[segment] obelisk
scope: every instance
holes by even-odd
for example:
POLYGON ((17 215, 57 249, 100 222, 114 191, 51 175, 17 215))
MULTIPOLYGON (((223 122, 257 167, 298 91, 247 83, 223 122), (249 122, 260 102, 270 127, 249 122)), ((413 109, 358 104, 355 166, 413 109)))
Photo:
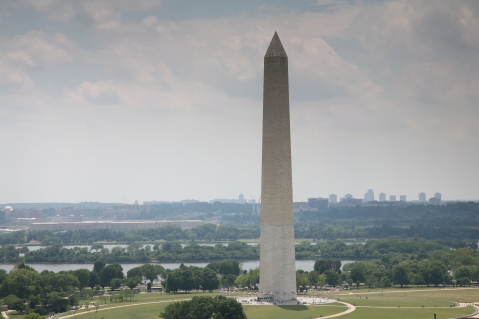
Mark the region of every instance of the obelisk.
POLYGON ((288 59, 286 53, 276 32, 275 32, 264 58, 263 125, 262 156, 261 220, 260 227, 260 291, 266 294, 272 293, 273 301, 289 301, 295 298, 296 285, 295 262, 293 205, 292 184, 291 151, 288 70, 288 59))

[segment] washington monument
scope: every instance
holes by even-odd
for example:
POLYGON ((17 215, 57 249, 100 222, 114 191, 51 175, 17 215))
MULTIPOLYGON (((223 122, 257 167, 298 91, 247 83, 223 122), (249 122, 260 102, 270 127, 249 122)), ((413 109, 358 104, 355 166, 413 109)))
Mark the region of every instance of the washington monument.
POLYGON ((294 225, 292 187, 291 151, 288 70, 288 59, 286 53, 276 32, 275 33, 264 57, 263 125, 262 156, 261 219, 260 232, 260 290, 266 294, 272 294, 273 301, 288 301, 295 298, 296 284, 294 236, 294 225))

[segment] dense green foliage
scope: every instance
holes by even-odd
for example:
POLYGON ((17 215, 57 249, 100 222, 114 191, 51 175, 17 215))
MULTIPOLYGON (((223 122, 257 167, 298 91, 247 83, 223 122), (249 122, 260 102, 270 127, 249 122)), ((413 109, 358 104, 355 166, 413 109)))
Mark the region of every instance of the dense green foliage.
MULTIPOLYGON (((98 260, 108 263, 133 262, 174 262, 197 261, 211 261, 229 259, 244 260, 259 259, 260 245, 249 245, 243 242, 230 242, 227 246, 220 244, 213 246, 201 246, 196 243, 192 242, 185 246, 178 242, 164 242, 153 245, 149 245, 131 244, 125 248, 118 246, 111 249, 104 248, 102 244, 93 244, 91 249, 78 247, 68 248, 64 247, 60 244, 54 244, 48 247, 29 252, 26 247, 16 248, 10 245, 0 249, 0 260, 11 262, 24 261, 28 263, 37 262, 45 262, 62 263, 66 262, 79 263, 92 263, 98 260), (20 254, 21 250, 24 254, 23 258, 20 254)), ((366 258, 384 258, 384 255, 398 253, 409 253, 426 255, 435 250, 447 250, 468 247, 475 248, 476 244, 453 240, 439 240, 429 241, 416 238, 411 239, 397 238, 390 238, 386 239, 374 239, 368 240, 364 243, 356 243, 348 244, 341 240, 326 240, 312 244, 307 241, 295 245, 296 259, 339 258, 355 259, 366 258)))
POLYGON ((423 245, 410 245, 409 249, 403 248, 403 252, 386 252, 378 259, 354 262, 345 265, 342 271, 335 271, 338 260, 325 260, 316 262, 314 271, 309 272, 297 271, 297 283, 298 287, 331 285, 335 286, 342 283, 357 284, 363 283, 370 288, 380 288, 389 287, 393 284, 400 285, 425 285, 429 286, 448 285, 470 285, 474 281, 479 281, 479 256, 478 251, 467 247, 454 250, 435 249, 440 247, 429 246, 433 250, 424 250, 431 242, 423 245))
MULTIPOLYGON (((92 272, 87 269, 81 269, 69 271, 63 271, 56 273, 46 270, 39 273, 32 268, 22 263, 17 264, 8 274, 5 270, 0 270, 0 297, 8 308, 21 312, 31 310, 42 315, 52 312, 63 312, 80 303, 80 299, 92 298, 95 294, 101 296, 103 292, 102 288, 118 289, 125 283, 130 289, 126 288, 111 295, 111 300, 132 300, 134 296, 134 288, 144 279, 152 282, 167 274, 165 269, 158 265, 145 264, 130 270, 127 278, 124 277, 122 265, 116 264, 105 265, 104 261, 96 261, 92 272)), ((106 300, 104 296, 99 299, 106 300)))
POLYGON ((226 258, 231 259, 259 259, 259 247, 248 245, 242 242, 232 242, 227 246, 219 244, 215 246, 201 246, 193 242, 184 247, 178 242, 165 242, 165 243, 153 245, 153 250, 150 245, 142 248, 141 245, 131 244, 126 249, 119 246, 111 248, 111 252, 108 248, 91 249, 75 247, 70 249, 64 247, 60 244, 55 244, 49 247, 25 253, 25 262, 56 262, 91 263, 97 260, 102 260, 108 263, 119 262, 151 262, 201 261, 222 260, 226 258))
POLYGON ((205 240, 210 241, 233 240, 241 238, 259 238, 259 229, 254 229, 246 228, 242 229, 230 226, 217 226, 213 224, 208 224, 186 230, 176 226, 167 226, 156 229, 125 230, 107 229, 100 229, 68 231, 64 232, 40 231, 32 231, 27 234, 26 241, 38 241, 45 245, 57 243, 62 243, 66 245, 92 243, 98 241, 132 243, 142 241, 151 241, 164 240, 168 241, 181 240, 205 240))
POLYGON ((210 297, 196 297, 198 296, 192 298, 192 300, 173 303, 169 304, 160 315, 160 318, 169 319, 245 319, 247 318, 244 312, 242 305, 234 299, 222 296, 210 297))
POLYGON ((337 224, 349 226, 380 226, 385 224, 393 226, 428 225, 435 227, 439 227, 462 226, 466 227, 479 225, 479 203, 469 202, 465 203, 448 203, 444 205, 396 204, 390 204, 380 203, 350 207, 335 206, 322 212, 303 212, 298 214, 298 218, 300 222, 309 223, 317 221, 326 224, 337 224))
POLYGON ((180 290, 187 292, 193 290, 213 291, 213 290, 218 288, 219 284, 218 274, 208 267, 204 268, 193 266, 188 267, 181 264, 181 266, 177 269, 167 271, 166 279, 162 283, 166 292, 171 292, 175 293, 180 290))

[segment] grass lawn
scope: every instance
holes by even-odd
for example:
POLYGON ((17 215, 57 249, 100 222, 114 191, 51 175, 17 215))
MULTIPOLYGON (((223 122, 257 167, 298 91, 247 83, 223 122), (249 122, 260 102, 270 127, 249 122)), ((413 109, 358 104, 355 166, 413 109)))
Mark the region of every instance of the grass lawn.
MULTIPOLYGON (((398 309, 364 308, 358 308, 352 313, 340 317, 347 319, 404 319, 402 318, 414 319, 433 318, 435 313, 438 319, 443 319, 456 317, 472 313, 475 310, 471 307, 465 308, 424 308, 408 309, 404 308, 398 309)), ((325 316, 344 311, 347 308, 339 304, 315 306, 285 306, 281 307, 277 306, 243 306, 248 319, 310 319, 325 316)), ((129 319, 133 318, 144 319, 155 319, 168 303, 159 303, 118 308, 97 312, 93 310, 74 317, 76 319, 129 319)))
MULTIPOLYGON (((341 304, 334 305, 318 306, 306 306, 302 305, 298 306, 243 306, 248 319, 287 319, 291 318, 298 319, 307 319, 316 318, 322 315, 324 316, 345 311, 346 307, 341 304)), ((133 319, 151 319, 158 318, 159 313, 165 308, 168 302, 159 303, 125 307, 107 310, 99 311, 92 310, 77 316, 71 317, 77 319, 133 319)))
POLYGON ((100 318, 109 319, 156 319, 166 306, 169 302, 164 302, 162 303, 157 303, 151 304, 130 306, 124 307, 119 307, 106 310, 101 310, 97 312, 94 310, 80 314, 82 315, 74 316, 71 318, 80 319, 102 319, 100 318))
MULTIPOLYGON (((342 301, 359 306, 353 313, 342 316, 347 319, 367 319, 432 318, 436 313, 438 319, 452 318, 473 313, 474 307, 450 307, 455 301, 464 302, 479 302, 479 289, 472 288, 468 289, 461 288, 455 289, 407 289, 393 289, 381 291, 354 290, 351 294, 345 291, 335 294, 321 294, 328 297, 338 298, 342 301)), ((98 312, 93 308, 89 311, 83 312, 71 318, 86 319, 128 319, 132 318, 145 319, 155 319, 171 300, 181 300, 190 299, 194 296, 214 296, 219 293, 215 292, 211 294, 207 293, 172 294, 160 293, 138 294, 132 302, 117 302, 102 304, 98 312)), ((317 306, 257 306, 243 305, 244 309, 249 319, 310 319, 342 312, 347 309, 344 305, 336 303, 317 306)), ((12 318, 20 319, 24 316, 12 316, 12 318)), ((99 301, 96 297, 93 301, 99 301)))
POLYGON ((248 319, 308 319, 317 318, 321 316, 326 316, 345 311, 348 308, 342 304, 330 304, 332 305, 312 306, 301 305, 297 306, 243 306, 248 319))
POLYGON ((479 302, 479 289, 475 288, 457 288, 452 290, 446 289, 432 289, 426 292, 426 291, 423 292, 419 291, 415 292, 411 292, 411 296, 417 296, 433 298, 438 298, 450 300, 460 302, 479 302))
POLYGON ((469 314, 474 312, 474 308, 469 306, 464 308, 454 308, 450 309, 446 308, 439 308, 435 309, 427 308, 407 309, 403 308, 399 309, 362 308, 358 308, 353 312, 337 318, 352 319, 427 319, 433 319, 435 314, 437 315, 436 319, 442 319, 453 318, 469 314))
POLYGON ((364 306, 391 307, 405 306, 414 307, 448 307, 451 305, 455 306, 453 301, 441 299, 444 297, 440 295, 432 296, 426 296, 422 294, 406 293, 378 293, 380 294, 362 295, 352 295, 338 296, 339 300, 358 306, 364 306))

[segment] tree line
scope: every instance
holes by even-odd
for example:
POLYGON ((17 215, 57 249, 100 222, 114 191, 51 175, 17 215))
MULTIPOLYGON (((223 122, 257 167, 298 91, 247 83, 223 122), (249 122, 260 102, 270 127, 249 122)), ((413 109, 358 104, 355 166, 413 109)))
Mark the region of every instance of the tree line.
MULTIPOLYGON (((130 244, 139 242, 170 241, 234 241, 240 239, 257 239, 260 235, 260 228, 240 228, 231 226, 207 224, 191 229, 185 230, 177 226, 167 226, 156 229, 124 230, 107 229, 103 230, 82 230, 58 232, 46 231, 31 231, 27 233, 23 231, 0 235, 0 245, 7 245, 24 244, 32 241, 37 241, 44 245, 62 244, 64 245, 87 244, 91 245, 96 242, 109 242, 130 244)), ((368 239, 391 238, 395 237, 410 238, 416 237, 431 240, 439 239, 446 240, 462 240, 466 241, 479 240, 479 231, 477 227, 463 226, 451 226, 415 225, 400 227, 385 225, 371 227, 335 225, 322 222, 309 221, 295 224, 295 239, 309 238, 318 240, 345 239, 368 239)))
MULTIPOLYGON (((260 251, 260 245, 249 245, 243 242, 230 242, 227 246, 220 244, 213 246, 201 246, 194 242, 183 245, 179 242, 163 242, 152 245, 130 244, 126 248, 118 246, 114 247, 110 250, 100 243, 93 244, 90 249, 86 247, 78 247, 68 248, 60 244, 56 244, 30 252, 26 246, 16 248, 11 245, 0 248, 0 260, 6 262, 14 262, 23 261, 27 263, 45 262, 58 263, 70 262, 75 263, 92 263, 99 260, 109 263, 136 262, 142 263, 157 262, 181 262, 225 260, 223 259, 252 260, 259 259, 260 251)), ((434 251, 445 251, 467 247, 475 248, 476 244, 453 240, 425 240, 417 238, 410 239, 398 238, 390 238, 386 239, 372 239, 362 243, 347 243, 341 240, 326 240, 313 243, 306 241, 298 243, 295 247, 296 260, 308 260, 320 258, 365 259, 377 259, 397 253, 405 253, 417 256, 428 256, 434 251)))
POLYGON ((297 221, 305 223, 320 222, 324 224, 339 225, 346 225, 352 227, 360 225, 365 226, 371 225, 376 226, 381 226, 385 224, 393 226, 426 225, 433 227, 467 227, 479 225, 479 203, 471 202, 446 203, 443 205, 407 204, 385 205, 385 203, 375 202, 368 205, 360 205, 352 207, 338 206, 334 206, 322 212, 314 212, 306 211, 297 214, 297 221))
MULTIPOLYGON (((111 301, 118 299, 122 300, 133 299, 134 295, 133 289, 142 281, 148 281, 149 286, 155 281, 166 275, 166 270, 160 265, 143 264, 128 271, 127 276, 124 275, 122 266, 118 264, 107 264, 103 261, 96 261, 92 270, 82 269, 71 271, 62 271, 57 273, 45 270, 40 273, 23 263, 19 263, 8 273, 4 270, 0 270, 0 297, 8 308, 22 312, 33 312, 43 315, 53 312, 65 312, 76 306, 80 305, 82 299, 91 298, 95 295, 103 295, 103 290, 107 287, 114 290, 123 286, 129 287, 111 295, 111 301)), ((106 302, 106 297, 99 299, 106 302)))

